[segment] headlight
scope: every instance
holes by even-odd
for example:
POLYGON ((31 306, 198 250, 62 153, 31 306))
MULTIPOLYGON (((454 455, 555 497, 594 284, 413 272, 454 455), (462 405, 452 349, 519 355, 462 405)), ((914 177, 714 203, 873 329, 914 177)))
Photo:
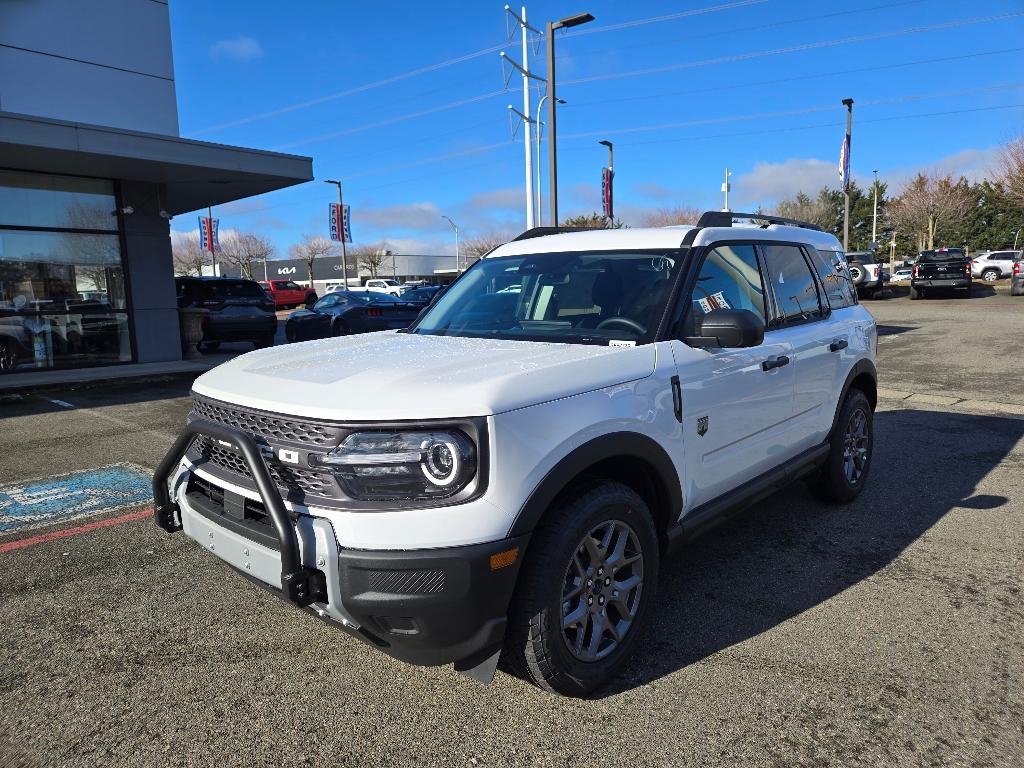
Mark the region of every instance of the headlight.
POLYGON ((336 476, 348 495, 359 500, 431 499, 453 496, 466 487, 475 475, 477 468, 476 452, 472 441, 459 431, 362 432, 349 435, 341 445, 320 458, 318 462, 336 476))

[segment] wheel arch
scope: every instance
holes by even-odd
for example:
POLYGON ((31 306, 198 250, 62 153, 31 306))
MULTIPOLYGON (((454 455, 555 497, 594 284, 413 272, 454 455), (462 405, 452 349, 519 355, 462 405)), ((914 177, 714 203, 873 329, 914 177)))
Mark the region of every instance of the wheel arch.
POLYGON ((534 489, 520 510, 508 535, 512 537, 532 532, 558 497, 571 487, 589 478, 602 478, 620 482, 634 490, 643 498, 652 512, 660 543, 664 546, 669 526, 678 519, 682 509, 682 487, 674 464, 665 450, 654 439, 635 432, 621 431, 606 434, 591 440, 576 448, 559 460, 534 489))
POLYGON ((866 395, 873 412, 877 406, 877 372, 874 363, 867 359, 861 359, 856 363, 848 374, 837 402, 833 419, 833 423, 830 435, 835 430, 843 403, 852 389, 859 389, 866 395))

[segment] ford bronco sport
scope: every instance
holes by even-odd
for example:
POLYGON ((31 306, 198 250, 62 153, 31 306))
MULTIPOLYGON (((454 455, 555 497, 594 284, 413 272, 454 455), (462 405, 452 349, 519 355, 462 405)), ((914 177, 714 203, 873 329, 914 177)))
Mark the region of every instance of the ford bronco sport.
POLYGON ((154 477, 156 523, 186 535, 247 576, 394 657, 419 665, 447 665, 486 682, 500 666, 552 692, 585 696, 613 678, 633 651, 656 605, 658 563, 681 544, 788 482, 802 478, 824 499, 848 503, 863 490, 870 471, 876 394, 876 324, 857 300, 838 241, 808 224, 750 214, 709 212, 693 227, 580 231, 532 229, 476 262, 406 330, 322 340, 251 352, 197 378, 189 421, 154 477))

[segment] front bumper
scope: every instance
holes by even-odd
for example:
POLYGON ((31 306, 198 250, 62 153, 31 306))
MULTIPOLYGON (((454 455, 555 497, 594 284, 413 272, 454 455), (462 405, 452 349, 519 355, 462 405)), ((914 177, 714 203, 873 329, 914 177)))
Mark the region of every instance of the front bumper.
POLYGON ((187 535, 223 561, 290 602, 311 611, 392 656, 413 664, 428 666, 455 663, 457 668, 469 668, 497 653, 503 643, 508 610, 528 536, 472 545, 427 550, 375 551, 340 548, 329 520, 286 511, 275 485, 258 483, 266 468, 259 451, 246 451, 247 435, 201 419, 192 421, 154 476, 157 524, 166 530, 183 529, 187 535), (193 471, 182 470, 181 457, 196 433, 233 441, 244 455, 259 486, 263 508, 275 524, 262 526, 270 535, 257 535, 245 523, 246 507, 227 492, 218 505, 196 490, 193 471), (173 475, 173 490, 167 487, 173 475))

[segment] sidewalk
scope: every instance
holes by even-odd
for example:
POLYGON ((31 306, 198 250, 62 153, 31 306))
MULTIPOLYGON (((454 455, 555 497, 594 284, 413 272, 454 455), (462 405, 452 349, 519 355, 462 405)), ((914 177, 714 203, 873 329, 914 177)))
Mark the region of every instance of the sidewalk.
POLYGON ((0 376, 0 394, 21 394, 34 393, 43 390, 65 388, 76 385, 84 385, 101 382, 182 377, 196 378, 202 373, 236 356, 240 351, 205 355, 198 359, 156 363, 139 363, 75 369, 27 371, 0 376))

